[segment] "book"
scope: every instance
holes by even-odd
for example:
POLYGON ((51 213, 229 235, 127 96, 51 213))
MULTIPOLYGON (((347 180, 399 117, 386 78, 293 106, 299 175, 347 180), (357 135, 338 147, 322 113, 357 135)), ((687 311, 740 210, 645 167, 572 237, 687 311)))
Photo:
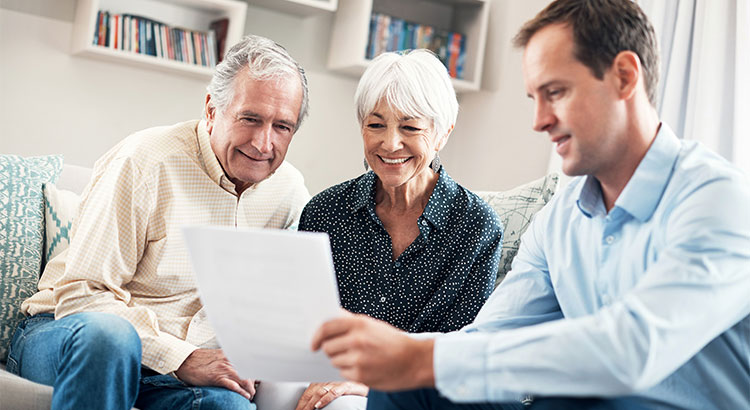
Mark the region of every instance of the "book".
MULTIPOLYGON (((128 14, 114 14, 104 10, 98 10, 96 18, 92 44, 98 46, 141 54, 208 67, 214 67, 217 63, 219 53, 217 36, 216 31, 212 29, 206 32, 171 27, 159 21, 150 18, 128 14)), ((220 19, 213 23, 216 27, 223 28, 225 42, 228 19, 220 19)))
POLYGON ((226 44, 226 39, 228 31, 229 19, 227 18, 223 18, 214 21, 209 24, 209 29, 215 32, 217 63, 222 61, 224 56, 226 44))
POLYGON ((465 52, 466 38, 465 34, 440 29, 427 25, 423 25, 393 17, 381 13, 373 12, 370 17, 368 41, 365 51, 365 59, 371 59, 384 52, 391 51, 395 52, 413 49, 428 49, 435 53, 453 78, 463 78, 463 64, 465 60, 465 52))

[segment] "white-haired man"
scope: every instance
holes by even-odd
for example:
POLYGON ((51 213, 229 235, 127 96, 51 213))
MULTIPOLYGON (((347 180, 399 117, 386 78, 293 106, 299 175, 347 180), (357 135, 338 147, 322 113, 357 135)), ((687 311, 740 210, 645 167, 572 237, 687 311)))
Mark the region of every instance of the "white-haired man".
POLYGON ((290 142, 308 111, 307 84, 303 69, 280 45, 262 37, 248 36, 229 50, 223 62, 218 65, 206 95, 204 119, 140 131, 123 140, 96 163, 92 180, 84 193, 69 249, 49 263, 39 283, 39 292, 24 302, 23 309, 29 317, 20 325, 11 344, 8 370, 30 380, 54 386, 52 409, 145 409, 183 408, 220 409, 227 408, 250 409, 256 406, 250 401, 255 393, 255 381, 241 378, 214 342, 205 318, 179 227, 188 223, 232 226, 287 228, 295 226, 309 196, 300 173, 283 160, 290 142))

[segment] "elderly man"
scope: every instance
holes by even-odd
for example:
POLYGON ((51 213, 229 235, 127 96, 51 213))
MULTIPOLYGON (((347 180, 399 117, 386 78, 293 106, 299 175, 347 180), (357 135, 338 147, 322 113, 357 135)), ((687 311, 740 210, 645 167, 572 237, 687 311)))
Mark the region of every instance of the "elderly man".
POLYGON ((220 350, 211 347, 212 335, 208 328, 179 228, 184 224, 205 224, 248 227, 281 228, 294 227, 309 196, 300 173, 283 160, 290 142, 308 110, 307 84, 303 69, 280 45, 262 37, 250 36, 231 48, 213 76, 205 101, 205 119, 143 130, 126 138, 96 163, 93 178, 85 192, 68 251, 49 263, 39 284, 39 292, 24 302, 23 309, 29 316, 19 327, 11 344, 9 369, 27 379, 54 386, 53 409, 129 409, 134 405, 141 409, 193 409, 254 408, 255 381, 240 378, 220 350))
POLYGON ((610 408, 729 409, 750 408, 750 212, 750 183, 739 170, 698 144, 680 140, 658 117, 655 106, 659 63, 653 29, 642 11, 630 0, 558 0, 525 25, 515 39, 517 45, 524 48, 523 69, 527 92, 535 105, 534 130, 547 133, 562 158, 564 173, 579 176, 536 216, 524 237, 510 273, 479 313, 474 323, 457 332, 425 339, 409 336, 373 319, 353 315, 323 324, 312 344, 324 350, 346 378, 371 386, 368 409, 506 409, 515 399, 529 393, 537 398, 532 408, 606 409, 610 408))

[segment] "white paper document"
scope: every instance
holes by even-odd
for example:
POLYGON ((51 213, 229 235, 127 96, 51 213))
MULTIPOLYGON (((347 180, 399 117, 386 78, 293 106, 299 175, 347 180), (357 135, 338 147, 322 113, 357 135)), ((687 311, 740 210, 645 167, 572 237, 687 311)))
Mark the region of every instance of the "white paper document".
POLYGON ((184 227, 183 232, 197 278, 199 291, 210 323, 216 333, 220 346, 241 377, 271 381, 330 381, 341 380, 341 376, 322 352, 312 352, 310 347, 313 334, 323 322, 342 315, 335 278, 328 236, 322 233, 219 227, 184 227))

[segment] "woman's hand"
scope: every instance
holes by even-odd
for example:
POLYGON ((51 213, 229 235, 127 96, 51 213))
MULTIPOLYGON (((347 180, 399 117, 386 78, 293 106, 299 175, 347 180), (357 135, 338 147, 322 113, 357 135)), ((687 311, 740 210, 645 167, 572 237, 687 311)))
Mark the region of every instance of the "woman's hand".
POLYGON ((297 405, 295 410, 306 410, 321 409, 337 398, 343 395, 348 395, 367 396, 369 391, 368 387, 362 384, 354 382, 328 382, 326 383, 311 383, 302 395, 297 405))

